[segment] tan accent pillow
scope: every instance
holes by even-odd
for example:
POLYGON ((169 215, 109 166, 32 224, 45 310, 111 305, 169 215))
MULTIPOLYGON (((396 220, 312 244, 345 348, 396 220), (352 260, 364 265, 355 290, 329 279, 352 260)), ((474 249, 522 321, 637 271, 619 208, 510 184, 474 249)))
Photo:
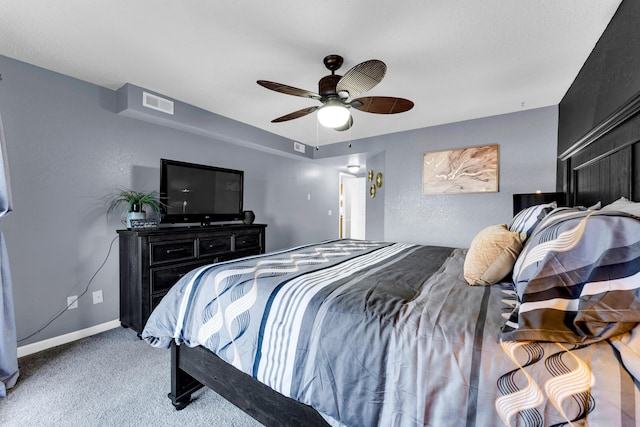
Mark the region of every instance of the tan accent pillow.
POLYGON ((491 285, 497 283, 510 273, 523 246, 519 232, 510 231, 505 223, 487 227, 478 233, 472 241, 464 262, 464 277, 470 285, 491 285))

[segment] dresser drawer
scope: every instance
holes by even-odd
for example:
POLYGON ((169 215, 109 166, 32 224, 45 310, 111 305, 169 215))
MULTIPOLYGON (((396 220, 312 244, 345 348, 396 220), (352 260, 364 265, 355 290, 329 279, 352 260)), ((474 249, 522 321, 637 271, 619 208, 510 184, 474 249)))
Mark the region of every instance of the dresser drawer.
POLYGON ((239 249, 235 252, 235 253, 237 257, 245 257, 249 256, 256 255, 263 253, 261 249, 258 247, 249 247, 251 248, 239 249))
POLYGON ((199 256, 206 256, 219 253, 231 251, 231 245, 232 235, 221 235, 223 236, 208 237, 199 239, 199 256))
POLYGON ((150 276, 151 294, 155 294, 160 292, 165 293, 182 277, 192 270, 200 266, 209 263, 207 262, 199 262, 197 263, 182 264, 177 266, 171 266, 151 269, 150 276))
POLYGON ((150 261, 151 265, 167 262, 171 262, 195 258, 196 254, 195 249, 196 239, 191 239, 187 240, 166 242, 150 242, 150 261))
POLYGON ((235 236, 235 250, 238 251, 254 248, 260 248, 261 244, 261 236, 259 232, 255 233, 239 234, 235 236))
POLYGON ((120 253, 120 323, 141 334, 152 311, 180 279, 198 267, 265 252, 265 224, 223 224, 209 227, 188 226, 184 227, 174 226, 150 230, 118 230, 120 253))

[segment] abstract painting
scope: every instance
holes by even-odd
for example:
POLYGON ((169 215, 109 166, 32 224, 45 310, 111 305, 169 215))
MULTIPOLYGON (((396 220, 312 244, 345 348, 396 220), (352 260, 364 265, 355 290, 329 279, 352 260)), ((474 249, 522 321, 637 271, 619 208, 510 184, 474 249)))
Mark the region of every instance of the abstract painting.
POLYGON ((424 195, 493 192, 498 192, 498 144, 465 148, 424 153, 423 160, 422 192, 424 195))

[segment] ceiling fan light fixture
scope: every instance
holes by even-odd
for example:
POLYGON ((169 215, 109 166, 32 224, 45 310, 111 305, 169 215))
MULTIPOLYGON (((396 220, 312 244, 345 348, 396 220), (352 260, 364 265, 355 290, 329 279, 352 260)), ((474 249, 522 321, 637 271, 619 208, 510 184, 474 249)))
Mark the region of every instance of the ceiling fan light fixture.
POLYGON ((328 102, 318 110, 318 120, 324 127, 333 128, 337 128, 345 125, 349 121, 350 113, 348 109, 338 101, 333 100, 328 102))

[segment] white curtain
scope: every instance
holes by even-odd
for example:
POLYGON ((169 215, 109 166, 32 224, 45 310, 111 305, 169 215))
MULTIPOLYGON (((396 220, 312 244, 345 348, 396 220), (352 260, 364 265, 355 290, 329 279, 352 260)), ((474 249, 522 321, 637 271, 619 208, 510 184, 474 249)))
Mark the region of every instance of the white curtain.
MULTIPOLYGON (((19 374, 17 359, 17 347, 12 287, 8 259, 4 237, 0 228, 0 345, 0 398, 6 397, 6 390, 14 386, 19 374)), ((12 206, 8 167, 2 122, 0 115, 0 225, 3 218, 12 210, 12 206)))

